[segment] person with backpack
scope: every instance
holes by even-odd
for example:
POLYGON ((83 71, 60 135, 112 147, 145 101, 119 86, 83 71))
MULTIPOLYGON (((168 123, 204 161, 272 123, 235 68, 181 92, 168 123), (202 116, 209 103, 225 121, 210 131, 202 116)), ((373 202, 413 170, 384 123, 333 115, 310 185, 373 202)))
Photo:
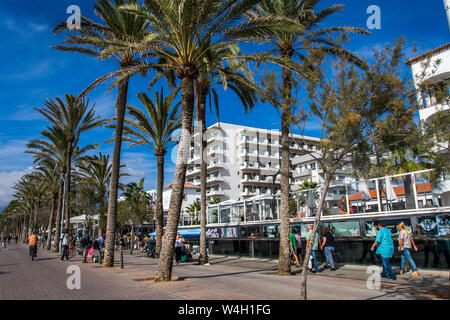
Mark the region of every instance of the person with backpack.
POLYGON ((411 256, 411 251, 413 247, 417 253, 418 249, 410 233, 404 224, 400 223, 397 227, 399 233, 398 237, 399 245, 399 252, 401 252, 401 259, 400 276, 405 272, 404 268, 405 260, 408 260, 413 270, 413 276, 418 276, 419 274, 418 270, 414 261, 411 256))
POLYGON ((324 228, 322 241, 320 249, 324 251, 326 259, 325 268, 330 268, 331 271, 335 271, 335 267, 332 254, 334 252, 335 248, 334 241, 334 237, 331 233, 331 230, 328 228, 324 228))
POLYGON ((60 237, 62 248, 62 252, 61 259, 59 260, 63 261, 65 257, 68 262, 69 258, 69 235, 67 232, 67 230, 64 230, 60 237))

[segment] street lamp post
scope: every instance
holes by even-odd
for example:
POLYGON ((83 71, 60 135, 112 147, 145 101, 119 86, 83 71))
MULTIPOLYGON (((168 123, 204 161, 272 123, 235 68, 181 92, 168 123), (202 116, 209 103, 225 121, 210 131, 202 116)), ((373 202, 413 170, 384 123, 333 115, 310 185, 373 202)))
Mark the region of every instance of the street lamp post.
MULTIPOLYGON (((62 207, 62 211, 60 227, 60 237, 61 237, 63 229, 64 219, 65 205, 65 201, 66 189, 64 183, 65 185, 65 173, 63 177, 62 175, 62 181, 64 186, 63 189, 63 196, 62 207)), ((61 252, 62 246, 60 239, 54 239, 59 241, 59 252, 61 252)), ((60 175, 61 177, 61 172, 60 175)))

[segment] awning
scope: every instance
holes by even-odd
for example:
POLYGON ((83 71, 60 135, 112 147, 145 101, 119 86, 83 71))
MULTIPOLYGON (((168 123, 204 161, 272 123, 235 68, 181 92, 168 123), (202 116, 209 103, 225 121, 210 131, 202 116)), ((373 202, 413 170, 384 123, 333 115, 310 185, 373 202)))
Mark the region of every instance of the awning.
MULTIPOLYGON (((187 239, 199 239, 200 235, 200 230, 202 229, 198 227, 199 228, 190 228, 178 229, 178 233, 187 239)), ((154 237, 156 236, 156 232, 153 232, 149 234, 150 237, 154 237)))

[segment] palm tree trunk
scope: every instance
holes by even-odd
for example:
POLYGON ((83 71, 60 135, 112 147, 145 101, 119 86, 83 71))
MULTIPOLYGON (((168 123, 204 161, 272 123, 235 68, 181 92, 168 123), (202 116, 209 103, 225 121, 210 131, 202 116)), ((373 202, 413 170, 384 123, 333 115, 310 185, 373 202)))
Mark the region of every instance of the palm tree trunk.
POLYGON ((71 169, 72 147, 72 143, 71 141, 68 147, 68 154, 66 166, 66 174, 64 188, 65 186, 65 199, 64 206, 65 224, 64 229, 68 231, 69 233, 70 227, 70 199, 71 169))
POLYGON ((40 203, 39 199, 36 203, 34 212, 33 221, 33 228, 36 228, 37 226, 37 219, 39 212, 40 203))
MULTIPOLYGON (((57 213, 55 221, 56 221, 55 226, 55 234, 53 247, 53 251, 58 252, 59 250, 59 245, 60 231, 61 225, 62 211, 63 199, 64 187, 62 183, 59 184, 58 200, 58 204, 57 213)), ((48 241, 50 241, 50 234, 49 237, 48 241)))
POLYGON ((115 234, 117 214, 117 203, 120 172, 120 158, 122 138, 124 117, 126 107, 129 78, 122 80, 119 86, 118 92, 118 96, 116 104, 116 122, 114 147, 111 171, 111 176, 108 205, 107 218, 107 223, 105 247, 105 259, 103 265, 105 267, 112 267, 114 264, 114 250, 115 234))
POLYGON ((22 242, 25 243, 27 242, 27 237, 28 239, 27 234, 28 224, 27 215, 25 215, 24 218, 24 220, 22 232, 22 242))
POLYGON ((289 138, 289 134, 291 95, 292 82, 291 73, 287 68, 283 68, 282 75, 283 96, 284 98, 281 116, 282 146, 281 173, 280 221, 280 239, 279 256, 278 275, 290 275, 291 270, 289 252, 290 254, 289 242, 290 224, 289 201, 290 185, 289 181, 290 165, 289 138))
POLYGON ((320 221, 321 215, 322 215, 322 211, 325 201, 326 196, 331 179, 333 177, 334 173, 332 174, 326 174, 325 179, 325 183, 324 187, 323 192, 320 199, 318 210, 315 217, 314 224, 310 241, 308 247, 307 245, 305 256, 303 261, 301 277, 300 283, 301 293, 301 300, 307 300, 307 267, 309 259, 313 246, 320 221))
POLYGON ((157 181, 157 188, 156 211, 155 220, 156 224, 156 245, 155 252, 160 253, 162 244, 162 237, 164 233, 163 218, 164 218, 163 213, 163 196, 164 174, 164 154, 159 154, 158 152, 157 159, 157 168, 158 172, 157 181))
POLYGON ((201 161, 200 184, 200 193, 201 197, 200 202, 201 207, 200 210, 200 222, 201 226, 200 239, 200 249, 199 264, 202 265, 208 263, 207 247, 206 236, 206 205, 206 178, 207 174, 206 151, 207 144, 206 133, 206 90, 200 90, 198 100, 199 102, 197 107, 198 109, 198 119, 200 123, 201 127, 201 161))
POLYGON ((155 281, 169 281, 171 280, 174 249, 184 191, 184 187, 187 163, 190 151, 192 128, 192 122, 194 102, 194 77, 183 76, 182 81, 182 129, 181 140, 179 146, 173 184, 172 185, 172 193, 170 201, 167 224, 161 252, 159 260, 158 270, 156 276, 155 281))
POLYGON ((45 246, 47 250, 51 250, 51 240, 50 240, 54 222, 55 216, 56 206, 56 202, 58 197, 58 193, 53 192, 52 200, 51 205, 51 211, 50 215, 49 220, 47 231, 47 242, 45 246))

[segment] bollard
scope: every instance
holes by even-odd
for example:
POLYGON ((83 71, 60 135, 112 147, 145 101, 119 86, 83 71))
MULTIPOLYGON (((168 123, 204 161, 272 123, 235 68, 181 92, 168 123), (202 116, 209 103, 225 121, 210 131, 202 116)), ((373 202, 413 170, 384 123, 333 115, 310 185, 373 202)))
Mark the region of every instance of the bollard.
POLYGON ((120 267, 122 270, 124 266, 123 261, 123 252, 121 249, 120 254, 120 267))

